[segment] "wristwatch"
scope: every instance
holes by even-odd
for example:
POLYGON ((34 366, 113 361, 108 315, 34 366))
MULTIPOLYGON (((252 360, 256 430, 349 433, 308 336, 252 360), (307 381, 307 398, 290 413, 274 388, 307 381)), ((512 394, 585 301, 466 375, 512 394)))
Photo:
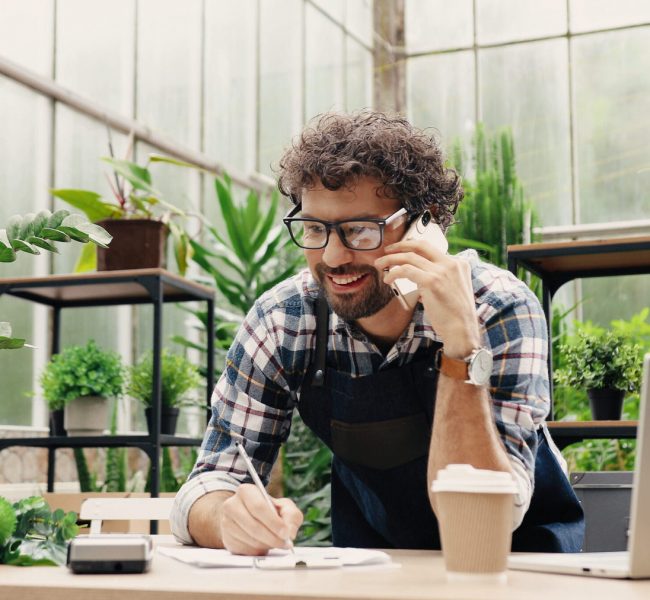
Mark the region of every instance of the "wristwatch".
POLYGON ((466 383, 478 386, 484 386, 488 384, 492 372, 493 358, 491 351, 484 347, 474 348, 471 354, 463 359, 452 358, 444 354, 443 348, 438 349, 435 356, 435 366, 438 371, 451 378, 462 380, 466 383))

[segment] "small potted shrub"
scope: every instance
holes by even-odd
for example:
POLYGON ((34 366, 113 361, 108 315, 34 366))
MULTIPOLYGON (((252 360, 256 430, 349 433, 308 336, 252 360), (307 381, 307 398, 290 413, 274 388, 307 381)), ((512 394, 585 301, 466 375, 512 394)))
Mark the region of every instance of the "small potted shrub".
MULTIPOLYGON (((161 399, 161 433, 174 435, 180 407, 196 403, 186 399, 185 394, 199 384, 201 379, 197 368, 183 356, 163 350, 161 357, 161 378, 162 382, 161 399)), ((153 383, 153 353, 148 352, 130 369, 127 393, 144 404, 149 432, 153 432, 152 413, 153 383)))
POLYGON ((120 357, 117 353, 100 349, 92 339, 86 346, 70 346, 52 357, 41 377, 41 383, 46 401, 52 407, 63 405, 65 428, 70 436, 89 435, 102 435, 108 424, 108 399, 122 395, 124 384, 124 371, 120 357))
POLYGON ((556 383, 587 391, 592 415, 595 420, 613 420, 620 419, 625 392, 635 392, 639 389, 642 367, 641 350, 638 344, 631 343, 629 337, 620 333, 608 331, 600 332, 591 332, 581 331, 566 344, 560 346, 559 350, 563 358, 564 366, 556 371, 555 378, 556 383))

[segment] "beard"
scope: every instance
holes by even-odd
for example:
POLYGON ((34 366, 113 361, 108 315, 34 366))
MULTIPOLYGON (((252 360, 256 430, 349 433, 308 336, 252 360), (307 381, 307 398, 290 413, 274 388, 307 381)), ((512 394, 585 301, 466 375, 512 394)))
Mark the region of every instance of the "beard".
POLYGON ((319 282, 329 304, 333 311, 342 319, 349 322, 374 315, 386 306, 394 297, 392 289, 380 279, 378 271, 369 265, 359 266, 347 265, 333 269, 328 268, 322 262, 315 265, 316 277, 319 282), (362 290, 346 294, 330 294, 327 283, 327 275, 341 276, 350 273, 366 275, 368 280, 362 290))

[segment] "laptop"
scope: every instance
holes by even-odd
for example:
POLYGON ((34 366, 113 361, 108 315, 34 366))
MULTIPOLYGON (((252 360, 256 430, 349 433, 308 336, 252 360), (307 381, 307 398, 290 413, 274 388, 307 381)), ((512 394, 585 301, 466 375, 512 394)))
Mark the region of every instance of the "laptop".
POLYGON ((509 569, 612 578, 631 579, 650 578, 650 499, 650 432, 650 352, 644 358, 639 421, 637 435, 636 458, 630 516, 630 532, 627 552, 557 553, 544 553, 512 554, 507 561, 509 569))

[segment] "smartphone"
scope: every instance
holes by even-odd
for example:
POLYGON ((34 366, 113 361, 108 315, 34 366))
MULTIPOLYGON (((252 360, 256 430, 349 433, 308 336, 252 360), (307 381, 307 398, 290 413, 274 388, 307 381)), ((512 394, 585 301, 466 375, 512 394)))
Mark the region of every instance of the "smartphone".
POLYGON ((71 571, 78 574, 103 573, 143 573, 150 569, 153 552, 151 537, 144 535, 128 535, 100 534, 96 535, 79 536, 72 539, 68 547, 67 564, 71 571))
MULTIPOLYGON (((446 254, 448 250, 448 243, 446 238, 440 227, 433 219, 431 213, 427 210, 422 213, 408 228, 402 240, 425 240, 431 244, 440 251, 446 254)), ((414 308, 418 301, 420 295, 416 284, 410 280, 405 278, 396 279, 391 286, 394 294, 398 299, 405 310, 410 310, 414 308)))

